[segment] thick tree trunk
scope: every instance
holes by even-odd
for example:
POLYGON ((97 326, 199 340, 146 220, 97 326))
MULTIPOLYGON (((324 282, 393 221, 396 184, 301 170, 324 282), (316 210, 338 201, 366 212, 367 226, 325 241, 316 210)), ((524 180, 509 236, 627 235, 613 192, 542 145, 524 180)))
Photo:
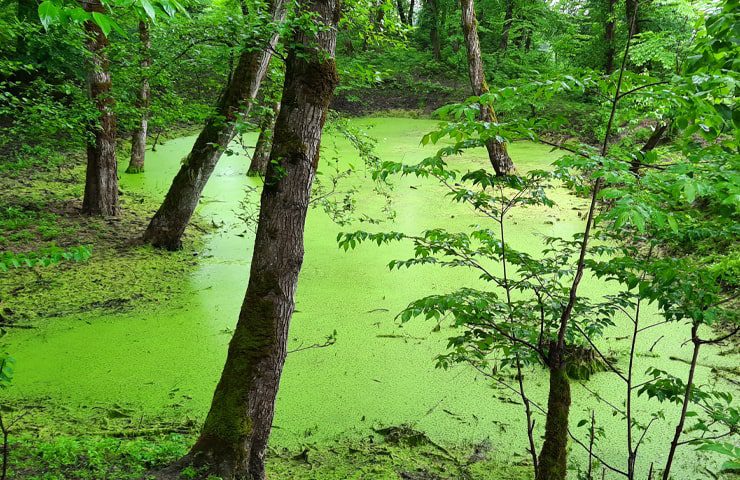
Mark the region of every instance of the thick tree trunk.
MULTIPOLYGON (((118 186, 116 152, 116 119, 113 110, 114 102, 111 92, 111 79, 106 51, 108 40, 99 26, 91 21, 87 21, 84 26, 87 36, 87 48, 91 55, 90 64, 87 78, 90 97, 99 114, 97 121, 91 123, 89 127, 92 139, 88 140, 86 178, 83 202, 83 212, 92 215, 116 215, 118 211, 118 186)), ((105 7, 97 0, 82 0, 82 6, 87 12, 105 13, 105 7)))
MULTIPOLYGON (((485 78, 477 29, 477 22, 475 14, 474 0, 461 0, 462 18, 462 26, 466 44, 470 79, 474 96, 480 96, 489 92, 485 78)), ((492 139, 486 143, 489 159, 497 175, 506 175, 512 173, 514 169, 514 165, 507 151, 505 144, 492 139)), ((495 111, 489 106, 481 104, 481 119, 486 122, 497 122, 495 111)))
POLYGON ((539 456, 538 469, 536 480, 565 480, 567 471, 568 418, 571 401, 570 385, 564 366, 557 361, 556 366, 550 368, 550 383, 545 430, 545 439, 539 456))
POLYGON ((280 110, 280 102, 275 102, 270 113, 266 114, 262 120, 260 126, 260 132, 255 147, 248 172, 248 176, 264 176, 266 173, 271 151, 273 135, 276 119, 280 110))
POLYGON ((281 110, 276 123, 273 148, 261 199, 261 206, 248 287, 220 381, 216 388, 211 408, 198 440, 184 461, 205 469, 204 474, 218 475, 226 480, 236 479, 261 480, 265 478, 265 454, 273 417, 275 399, 286 354, 289 324, 294 308, 294 296, 303 258, 303 233, 312 185, 319 159, 320 140, 329 104, 338 80, 334 59, 339 8, 337 0, 307 0, 300 6, 318 14, 318 20, 330 27, 317 35, 296 31, 287 60, 281 110))
POLYGON ((399 20, 404 24, 408 24, 408 23, 406 15, 406 10, 402 0, 396 0, 397 12, 398 12, 399 20))
POLYGON ((150 51, 151 45, 148 21, 139 21, 139 30, 141 54, 141 59, 140 63, 142 79, 138 97, 137 104, 141 117, 139 125, 132 133, 132 147, 130 161, 126 173, 138 173, 143 172, 144 168, 149 113, 150 97, 150 88, 149 84, 148 71, 151 65, 151 60, 150 51))
POLYGON ((441 44, 439 32, 439 9, 438 0, 427 0, 430 12, 430 41, 432 48, 433 58, 439 62, 441 59, 441 44))
POLYGON ((506 51, 508 47, 509 37, 511 26, 513 19, 513 6, 514 0, 506 0, 506 9, 502 32, 499 48, 503 51, 506 51))
MULTIPOLYGON (((204 188, 222 154, 234 137, 236 123, 240 117, 248 112, 266 73, 272 52, 278 40, 278 33, 271 36, 268 48, 261 50, 246 47, 240 55, 234 72, 219 99, 215 114, 209 118, 174 180, 161 206, 152 219, 144 235, 144 240, 156 246, 173 250, 181 247, 181 238, 199 201, 204 188)), ((281 21, 284 15, 284 0, 273 0, 271 7, 274 19, 281 21)))
POLYGON ((608 76, 614 72, 615 40, 615 21, 614 12, 615 0, 606 0, 606 10, 605 35, 604 39, 606 47, 605 56, 605 72, 608 76))

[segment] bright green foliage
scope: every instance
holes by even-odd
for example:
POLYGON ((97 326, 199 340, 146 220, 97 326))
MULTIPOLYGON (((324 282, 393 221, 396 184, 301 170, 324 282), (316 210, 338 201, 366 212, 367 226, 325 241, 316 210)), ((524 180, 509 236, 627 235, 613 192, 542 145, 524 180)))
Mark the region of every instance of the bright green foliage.
MULTIPOLYGON (((440 324, 448 320, 463 333, 449 338, 448 352, 437 359, 441 367, 456 362, 471 363, 482 372, 493 368, 492 378, 500 383, 499 370, 516 368, 520 378, 522 364, 546 364, 568 295, 582 239, 545 239, 543 253, 535 257, 512 249, 505 241, 505 219, 518 206, 549 205, 545 192, 549 182, 560 180, 580 194, 589 194, 599 184, 595 237, 600 241, 586 250, 585 267, 593 275, 619 284, 619 291, 599 299, 577 297, 565 342, 576 359, 585 349, 603 363, 602 367, 631 382, 598 348, 595 340, 615 326, 615 313, 625 314, 635 324, 633 336, 638 338, 641 302, 656 305, 665 322, 684 330, 688 341, 710 343, 710 337, 729 338, 738 327, 736 279, 732 273, 736 269, 740 178, 736 119, 732 115, 735 105, 737 43, 731 25, 737 24, 732 0, 706 21, 706 30, 685 53, 690 56, 686 68, 664 80, 649 73, 626 72, 617 95, 616 132, 648 119, 674 122, 676 143, 660 149, 640 149, 639 144, 620 139, 603 149, 584 143, 558 144, 570 153, 557 161, 551 174, 536 171, 501 179, 483 171, 460 173, 449 167, 447 158, 483 145, 487 139, 544 141, 567 122, 547 123, 541 118, 504 117, 498 124, 478 121, 479 104, 511 107, 524 101, 533 107, 575 92, 603 99, 593 112, 607 120, 615 92, 614 80, 593 75, 576 77, 569 75, 495 90, 490 94, 438 110, 445 123, 422 138, 422 144, 448 142, 435 155, 414 166, 385 162, 381 177, 395 174, 434 177, 447 187, 452 201, 467 203, 491 226, 472 225, 469 231, 426 230, 420 234, 359 232, 340 234, 339 245, 347 250, 362 242, 411 241, 414 258, 390 261, 390 269, 430 264, 476 270, 489 289, 466 287, 448 294, 430 296, 412 302, 399 316, 403 322, 419 316, 440 324), (711 333, 718 325, 730 332, 725 336, 711 333)), ((694 385, 653 367, 637 393, 658 400, 701 407, 686 417, 694 421, 677 444, 698 443, 702 449, 737 455, 709 439, 738 438, 738 413, 731 394, 694 385)), ((661 412, 655 412, 649 424, 634 423, 628 428, 646 433, 653 421, 666 421, 661 412)), ((588 370, 569 369, 570 378, 588 378, 588 370)), ((638 65, 649 61, 638 53, 638 65)))
POLYGON ((8 271, 9 268, 16 268, 41 266, 44 267, 65 261, 74 262, 81 262, 89 259, 92 254, 90 247, 84 246, 73 247, 75 248, 64 249, 57 247, 49 247, 36 252, 15 254, 11 252, 4 252, 0 254, 0 271, 8 271))
POLYGON ((15 362, 14 358, 7 354, 8 353, 0 354, 0 389, 5 389, 9 387, 13 379, 14 373, 14 366, 15 362))

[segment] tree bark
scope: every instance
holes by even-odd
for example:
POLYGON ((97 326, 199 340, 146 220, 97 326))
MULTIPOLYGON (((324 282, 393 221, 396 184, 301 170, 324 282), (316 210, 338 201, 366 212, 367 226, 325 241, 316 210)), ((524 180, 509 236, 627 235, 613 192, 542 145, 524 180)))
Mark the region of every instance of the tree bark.
POLYGON ((403 4, 402 0, 396 0, 396 3, 398 15, 400 20, 402 24, 408 24, 405 7, 403 4))
POLYGON ((150 38, 149 25, 147 21, 141 20, 139 23, 139 29, 141 56, 140 66, 142 75, 140 89, 136 105, 140 113, 141 117, 139 125, 132 134, 132 147, 130 161, 126 173, 139 173, 144 171, 146 144, 149 114, 150 96, 150 88, 148 75, 148 71, 151 65, 151 57, 150 53, 151 43, 150 38))
POLYGON ((438 61, 441 61, 441 44, 439 32, 439 9, 438 0, 427 0, 430 12, 430 41, 432 48, 433 58, 438 61))
POLYGON ((640 33, 639 24, 639 17, 637 12, 638 0, 626 0, 625 4, 626 10, 626 23, 628 31, 628 38, 630 38, 634 35, 640 33))
POLYGON ((408 15, 407 17, 409 26, 413 26, 414 24, 415 4, 415 0, 410 0, 409 5, 408 15))
POLYGON ((545 439, 540 453, 536 480, 565 480, 567 471, 567 457, 568 419, 571 400, 570 386, 565 367, 559 360, 550 368, 550 383, 545 430, 545 439))
POLYGON ((205 469, 199 473, 219 476, 226 479, 265 480, 265 454, 274 411, 274 404, 285 359, 289 325, 294 308, 294 296, 303 259, 303 233, 312 185, 319 159, 320 140, 329 104, 338 80, 334 58, 339 7, 337 0, 306 0, 299 6, 317 14, 316 21, 330 26, 316 35, 296 30, 288 56, 281 110, 276 123, 273 147, 261 199, 261 206, 248 287, 220 381, 217 385, 210 410, 198 440, 184 461, 205 469))
MULTIPOLYGON (((88 38, 86 45, 91 55, 90 64, 87 77, 90 98, 98 112, 98 119, 89 125, 90 134, 93 138, 87 141, 87 155, 86 180, 83 202, 83 212, 92 215, 116 215, 119 209, 118 202, 118 186, 116 152, 116 118, 113 111, 114 101, 111 92, 111 78, 109 70, 109 62, 106 51, 108 40, 100 27, 92 21, 86 21, 84 27, 88 38)), ((105 7, 97 0, 82 0, 82 6, 86 12, 105 13, 105 7)))
MULTIPOLYGON (((234 137, 236 124, 241 116, 247 114, 265 76, 271 56, 278 39, 278 32, 271 36, 268 47, 263 50, 245 48, 240 55, 234 72, 221 95, 214 115, 209 118, 174 180, 161 206, 152 219, 143 237, 144 241, 148 242, 155 246, 175 250, 180 248, 182 236, 199 201, 204 188, 222 154, 234 137)), ((284 18, 284 0, 273 0, 271 4, 272 16, 277 22, 284 18)))
POLYGON ((660 122, 659 120, 653 132, 641 149, 642 156, 635 156, 631 163, 630 170, 633 174, 638 175, 640 171, 641 164, 640 160, 644 157, 644 154, 653 150, 658 146, 669 126, 669 122, 660 122))
POLYGON ((280 102, 275 102, 271 111, 265 115, 260 124, 260 132, 255 146, 247 176, 265 176, 269 162, 276 119, 280 110, 280 102))
POLYGON ((662 479, 669 480, 673 461, 683 431, 688 407, 691 402, 694 377, 700 349, 701 345, 698 335, 698 324, 693 324, 691 331, 691 340, 693 344, 692 358, 686 383, 680 416, 677 424, 675 430, 664 469, 662 479))
MULTIPOLYGON (((477 22, 475 12, 474 0, 460 0, 462 12, 462 27, 466 43, 469 73, 473 94, 479 96, 489 92, 485 77, 481 54, 480 44, 477 32, 477 22)), ((506 175, 514 172, 514 166, 504 143, 492 139, 486 142, 489 159, 497 175, 506 175)), ((481 104, 481 121, 497 123, 496 113, 491 106, 481 104)))
POLYGON ((506 0, 506 9, 502 32, 499 48, 503 51, 506 51, 508 47, 509 37, 511 26, 513 19, 513 6, 514 0, 506 0))
POLYGON ((614 72, 614 66, 615 47, 614 43, 615 39, 615 21, 614 12, 615 0, 606 0, 606 10, 605 35, 604 40, 606 45, 605 58, 605 72, 608 76, 614 72))

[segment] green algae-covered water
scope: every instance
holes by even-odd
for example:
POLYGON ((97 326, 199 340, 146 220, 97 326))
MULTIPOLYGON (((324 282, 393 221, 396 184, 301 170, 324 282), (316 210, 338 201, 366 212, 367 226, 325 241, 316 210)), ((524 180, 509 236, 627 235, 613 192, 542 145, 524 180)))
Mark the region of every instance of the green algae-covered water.
MULTIPOLYGON (((433 227, 462 229, 485 220, 446 199, 444 190, 432 181, 410 178, 397 180, 393 195, 397 218, 389 225, 336 226, 320 208, 310 212, 306 228, 306 253, 291 330, 291 350, 321 342, 336 330, 336 343, 330 347, 298 351, 289 355, 280 386, 272 445, 294 448, 304 442, 325 442, 344 435, 365 435, 375 426, 409 424, 443 442, 491 441, 495 455, 512 462, 526 458, 522 406, 499 400, 507 395, 464 366, 445 371, 434 368, 434 356, 443 351, 448 331, 432 333, 433 324, 418 320, 401 326, 393 318, 408 302, 425 295, 478 284, 475 273, 429 266, 389 272, 386 266, 390 259, 410 257, 409 245, 364 246, 348 253, 337 248, 336 233, 362 228, 414 232, 433 227)), ((156 417, 193 416, 201 419, 207 410, 246 287, 253 236, 237 217, 248 187, 259 187, 259 180, 246 177, 248 161, 244 155, 224 156, 204 193, 198 214, 222 228, 208 236, 195 274, 181 280, 189 285, 189 293, 168 303, 143 310, 105 316, 85 315, 44 321, 37 329, 14 333, 7 348, 18 359, 17 380, 10 394, 24 399, 35 398, 81 410, 100 405, 125 405, 144 415, 156 417)), ((577 213, 584 203, 562 191, 551 192, 558 207, 521 210, 510 220, 508 240, 513 246, 535 253, 540 249, 539 235, 572 235, 584 226, 577 213)), ((419 139, 436 125, 434 121, 391 118, 353 119, 378 140, 377 152, 381 158, 417 162, 433 151, 433 147, 420 147, 419 139)), ((122 175, 122 189, 163 196, 195 137, 170 140, 148 156, 145 175, 122 175)), ((651 365, 685 377, 686 366, 667 357, 688 358, 690 348, 681 344, 683 326, 645 332, 639 341, 638 377, 651 365), (662 334, 654 355, 646 352, 662 334)), ((623 423, 581 387, 573 385, 572 425, 596 410, 597 421, 610 433, 597 449, 621 468, 624 448, 623 423)), ((662 465, 677 411, 667 409, 668 422, 652 427, 642 448, 640 469, 646 471, 650 460, 662 465)), ((528 143, 516 143, 509 148, 518 169, 545 168, 559 156, 548 148, 528 143)), ((707 460, 697 461, 698 453, 685 446, 680 453, 676 478, 699 478, 707 460)), ((611 374, 596 374, 587 386, 620 404, 624 389, 611 374)), ((383 201, 371 191, 371 180, 359 174, 358 208, 378 211, 383 201)), ((341 138, 324 138, 325 154, 358 164, 354 150, 341 138)), ((544 405, 547 379, 543 371, 528 372, 531 395, 544 405)), ((609 351, 623 358, 629 346, 619 338, 627 333, 618 328, 603 342, 609 351)), ((460 166, 488 166, 483 150, 459 158, 460 166)), ((638 399, 639 420, 647 422, 650 411, 668 407, 638 399)), ((598 295, 609 287, 589 279, 583 283, 584 293, 598 295)), ((707 349, 704 362, 728 362, 707 349)), ((574 446, 572 459, 580 464, 586 456, 574 446)), ((699 381, 709 381, 709 368, 699 368, 699 381)), ((573 428, 585 440, 585 428, 573 428)), ((545 419, 537 418, 538 429, 545 419)))

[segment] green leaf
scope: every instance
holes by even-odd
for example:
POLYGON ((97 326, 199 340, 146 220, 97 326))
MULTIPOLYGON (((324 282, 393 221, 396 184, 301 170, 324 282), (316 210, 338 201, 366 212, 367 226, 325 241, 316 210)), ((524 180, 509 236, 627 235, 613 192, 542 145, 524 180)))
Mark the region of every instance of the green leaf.
POLYGON ((52 1, 46 0, 39 5, 38 10, 39 17, 42 24, 47 31, 51 24, 59 23, 61 16, 61 9, 56 5, 52 1))
POLYGON ((95 23, 99 26, 105 36, 107 37, 113 27, 113 23, 110 18, 106 15, 101 13, 96 12, 92 12, 92 18, 95 23))
POLYGON ((154 7, 150 2, 149 0, 140 0, 142 8, 143 8, 149 18, 153 21, 155 20, 156 14, 154 7))

